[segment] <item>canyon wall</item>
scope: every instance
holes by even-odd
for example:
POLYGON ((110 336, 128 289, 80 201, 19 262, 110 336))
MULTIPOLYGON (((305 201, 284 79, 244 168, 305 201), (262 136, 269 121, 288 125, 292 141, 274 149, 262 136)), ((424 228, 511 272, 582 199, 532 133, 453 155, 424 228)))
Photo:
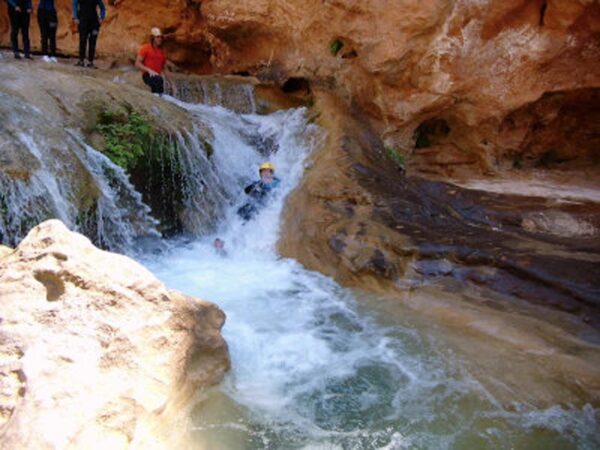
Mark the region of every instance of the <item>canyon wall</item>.
MULTIPOLYGON (((304 80, 312 86, 333 90, 351 106, 360 109, 386 145, 409 161, 409 171, 444 177, 547 165, 588 165, 598 162, 599 132, 598 89, 600 85, 600 4, 593 0, 431 0, 329 1, 220 0, 140 1, 124 0, 107 2, 108 14, 99 39, 100 56, 111 62, 130 62, 152 26, 161 26, 168 36, 166 45, 172 60, 185 70, 197 73, 242 73, 283 84, 291 78, 304 80)), ((60 0, 59 49, 72 55, 77 49, 77 33, 70 19, 70 1, 60 0)), ((4 15, 0 22, 1 44, 9 45, 7 20, 4 15)), ((34 18, 31 26, 33 43, 38 46, 38 33, 34 18)))

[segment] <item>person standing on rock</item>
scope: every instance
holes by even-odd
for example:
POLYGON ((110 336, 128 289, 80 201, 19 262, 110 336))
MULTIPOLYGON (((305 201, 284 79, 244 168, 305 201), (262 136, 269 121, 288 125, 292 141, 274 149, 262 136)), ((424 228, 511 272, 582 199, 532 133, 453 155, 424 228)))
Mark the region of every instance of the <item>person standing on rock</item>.
POLYGON ((21 59, 18 47, 18 37, 19 31, 21 32, 24 49, 24 54, 26 59, 33 59, 30 54, 29 26, 30 22, 30 17, 32 10, 32 4, 31 0, 7 0, 11 29, 11 43, 15 59, 21 59))
POLYGON ((55 7, 54 0, 40 0, 37 11, 38 24, 40 29, 41 41, 41 47, 45 62, 46 61, 56 62, 56 36, 58 23, 57 12, 55 7))
POLYGON ((174 90, 174 83, 170 72, 167 67, 167 56, 162 48, 163 42, 163 36, 160 28, 151 28, 150 42, 143 45, 140 49, 137 56, 135 65, 143 74, 143 82, 150 87, 152 93, 162 95, 165 90, 165 76, 174 90))
POLYGON ((97 39, 99 32, 100 26, 106 15, 106 10, 102 0, 73 0, 73 18, 75 23, 78 27, 80 37, 79 42, 79 59, 76 65, 83 67, 86 55, 86 48, 88 51, 88 62, 86 67, 95 69, 94 61, 97 39), (100 16, 98 16, 98 8, 100 11, 100 16))

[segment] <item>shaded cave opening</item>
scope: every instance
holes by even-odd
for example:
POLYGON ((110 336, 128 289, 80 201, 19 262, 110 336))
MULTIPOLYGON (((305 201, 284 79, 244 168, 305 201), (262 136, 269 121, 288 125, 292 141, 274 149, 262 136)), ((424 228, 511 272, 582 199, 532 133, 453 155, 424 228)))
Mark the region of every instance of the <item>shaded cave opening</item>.
POLYGON ((311 93, 310 83, 307 79, 300 77, 289 77, 281 86, 281 90, 285 93, 291 93, 307 95, 311 93))
POLYGON ((449 135, 452 130, 445 119, 437 118, 433 118, 422 122, 414 131, 415 149, 420 149, 429 148, 439 143, 443 139, 449 135))

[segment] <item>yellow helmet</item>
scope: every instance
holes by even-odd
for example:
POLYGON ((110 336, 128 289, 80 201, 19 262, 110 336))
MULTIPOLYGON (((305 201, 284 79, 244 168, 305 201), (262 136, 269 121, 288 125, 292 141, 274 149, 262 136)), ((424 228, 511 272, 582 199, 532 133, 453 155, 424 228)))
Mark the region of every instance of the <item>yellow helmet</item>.
POLYGON ((272 163, 268 162, 264 162, 266 163, 262 163, 259 167, 259 173, 263 170, 269 170, 273 172, 275 172, 275 167, 272 163))

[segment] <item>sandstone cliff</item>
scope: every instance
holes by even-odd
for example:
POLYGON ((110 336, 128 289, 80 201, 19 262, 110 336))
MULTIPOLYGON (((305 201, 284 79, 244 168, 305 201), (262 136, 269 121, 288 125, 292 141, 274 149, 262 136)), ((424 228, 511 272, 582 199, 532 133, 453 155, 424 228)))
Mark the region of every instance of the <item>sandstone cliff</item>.
POLYGON ((2 448, 142 448, 178 448, 178 438, 184 438, 185 406, 196 390, 219 382, 230 365, 227 347, 219 332, 225 315, 214 305, 168 290, 142 266, 126 257, 98 250, 83 236, 68 231, 60 221, 52 220, 35 227, 16 250, 0 255, 0 387, 0 440, 2 448), (179 431, 175 436, 172 431, 176 423, 179 431))
MULTIPOLYGON (((184 69, 199 73, 245 73, 282 83, 291 78, 302 78, 314 86, 330 88, 364 113, 382 140, 410 160, 410 170, 440 176, 495 172, 508 168, 542 164, 587 163, 597 161, 598 135, 598 90, 600 83, 600 4, 593 0, 388 0, 384 1, 256 0, 242 2, 230 0, 180 0, 176 2, 120 0, 108 2, 108 15, 101 33, 99 49, 104 58, 111 61, 131 60, 151 26, 161 26, 168 35, 167 47, 173 60, 184 69)), ((60 15, 59 48, 72 55, 77 49, 77 36, 70 20, 70 1, 58 0, 60 15)), ((5 16, 0 23, 1 43, 8 46, 7 21, 5 16)), ((37 43, 37 26, 32 22, 33 42, 37 43)))

